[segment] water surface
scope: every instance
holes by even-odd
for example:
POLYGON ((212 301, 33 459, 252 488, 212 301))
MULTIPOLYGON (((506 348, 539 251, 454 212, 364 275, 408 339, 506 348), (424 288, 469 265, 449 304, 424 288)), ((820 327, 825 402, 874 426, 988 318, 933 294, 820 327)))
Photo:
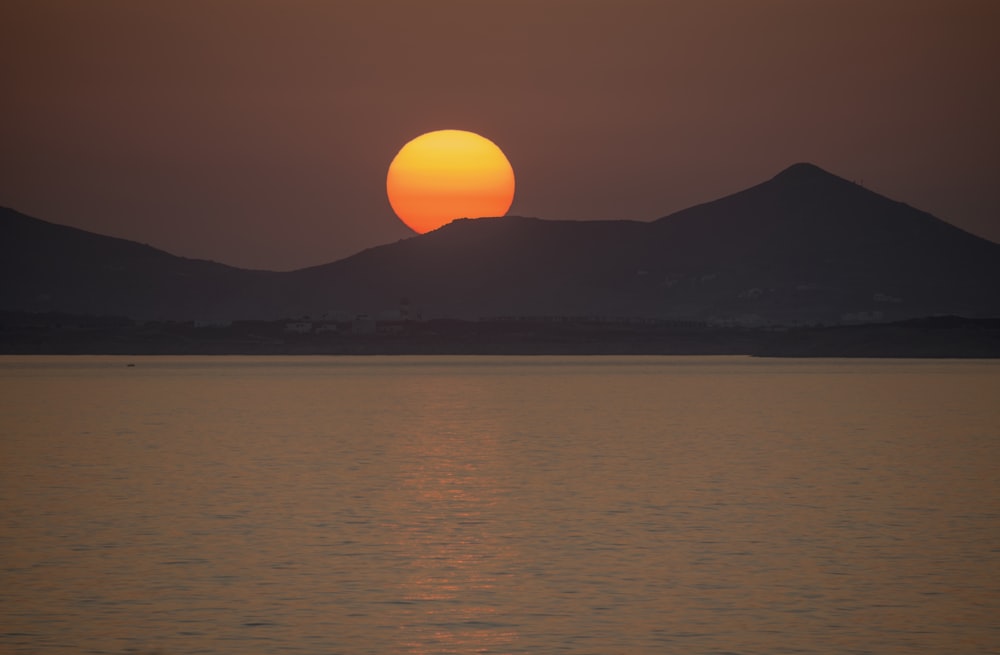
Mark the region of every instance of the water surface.
POLYGON ((643 357, 527 357, 213 358, 5 357, 0 359, 0 653, 600 653, 1000 653, 1000 362, 643 357))

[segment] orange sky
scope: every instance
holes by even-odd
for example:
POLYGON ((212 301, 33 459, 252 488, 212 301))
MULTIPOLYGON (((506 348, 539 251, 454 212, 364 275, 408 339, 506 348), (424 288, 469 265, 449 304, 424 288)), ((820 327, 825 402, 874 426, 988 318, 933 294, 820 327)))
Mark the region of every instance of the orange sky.
POLYGON ((145 242, 171 252, 248 267, 287 269, 323 263, 408 235, 385 197, 385 172, 402 144, 425 131, 452 127, 481 133, 502 147, 515 169, 518 190, 510 213, 562 219, 623 218, 649 220, 762 181, 793 162, 808 161, 1000 242, 1000 38, 1000 3, 939 0, 699 0, 601 1, 585 0, 313 1, 17 0, 0 5, 0 77, 4 98, 0 112, 0 205, 63 224, 145 242))

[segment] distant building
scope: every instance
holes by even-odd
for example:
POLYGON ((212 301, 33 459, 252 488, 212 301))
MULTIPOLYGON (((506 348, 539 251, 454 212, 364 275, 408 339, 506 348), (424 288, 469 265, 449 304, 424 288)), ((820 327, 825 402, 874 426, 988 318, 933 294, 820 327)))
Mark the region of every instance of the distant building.
POLYGON ((383 335, 398 335, 404 333, 404 328, 402 322, 392 322, 390 323, 381 323, 377 325, 377 333, 383 335))
POLYGON ((311 322, 303 321, 297 321, 295 322, 290 322, 285 324, 284 329, 285 332, 290 333, 306 334, 312 332, 313 326, 311 322))
POLYGON ((765 326, 767 322, 764 318, 756 314, 744 314, 736 316, 732 316, 716 317, 711 319, 706 323, 711 327, 732 328, 736 327, 751 328, 756 328, 765 326))
POLYGON ((403 297, 400 301, 399 312, 399 320, 404 321, 422 321, 422 314, 420 310, 413 308, 408 297, 403 297))
POLYGON ((353 317, 352 313, 346 310, 331 310, 326 312, 321 316, 322 320, 337 323, 348 323, 352 321, 353 317))

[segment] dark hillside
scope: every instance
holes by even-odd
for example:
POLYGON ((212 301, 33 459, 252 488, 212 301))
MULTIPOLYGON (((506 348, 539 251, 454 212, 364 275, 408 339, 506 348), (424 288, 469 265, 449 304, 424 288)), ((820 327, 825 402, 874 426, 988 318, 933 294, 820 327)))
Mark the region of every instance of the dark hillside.
POLYGON ((7 210, 0 210, 0 310, 115 315, 144 319, 269 319, 340 312, 375 314, 398 307, 404 296, 427 318, 523 317, 527 316, 638 317, 738 325, 880 322, 943 314, 980 318, 1000 316, 1000 246, 808 164, 797 164, 758 186, 648 223, 621 221, 575 222, 516 217, 456 221, 431 233, 380 246, 330 264, 286 273, 241 270, 212 262, 180 258, 147 246, 47 223, 7 210))

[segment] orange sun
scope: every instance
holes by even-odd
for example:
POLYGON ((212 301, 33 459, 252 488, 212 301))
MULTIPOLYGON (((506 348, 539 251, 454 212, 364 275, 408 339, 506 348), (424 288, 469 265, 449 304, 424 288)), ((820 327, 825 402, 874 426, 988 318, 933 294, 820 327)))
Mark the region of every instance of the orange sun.
POLYGON ((472 132, 456 130, 441 130, 424 134, 406 143, 390 163, 386 183, 388 199, 395 213, 405 224, 418 233, 429 232, 458 218, 501 217, 508 211, 513 200, 515 183, 512 167, 503 152, 491 141, 472 132))

